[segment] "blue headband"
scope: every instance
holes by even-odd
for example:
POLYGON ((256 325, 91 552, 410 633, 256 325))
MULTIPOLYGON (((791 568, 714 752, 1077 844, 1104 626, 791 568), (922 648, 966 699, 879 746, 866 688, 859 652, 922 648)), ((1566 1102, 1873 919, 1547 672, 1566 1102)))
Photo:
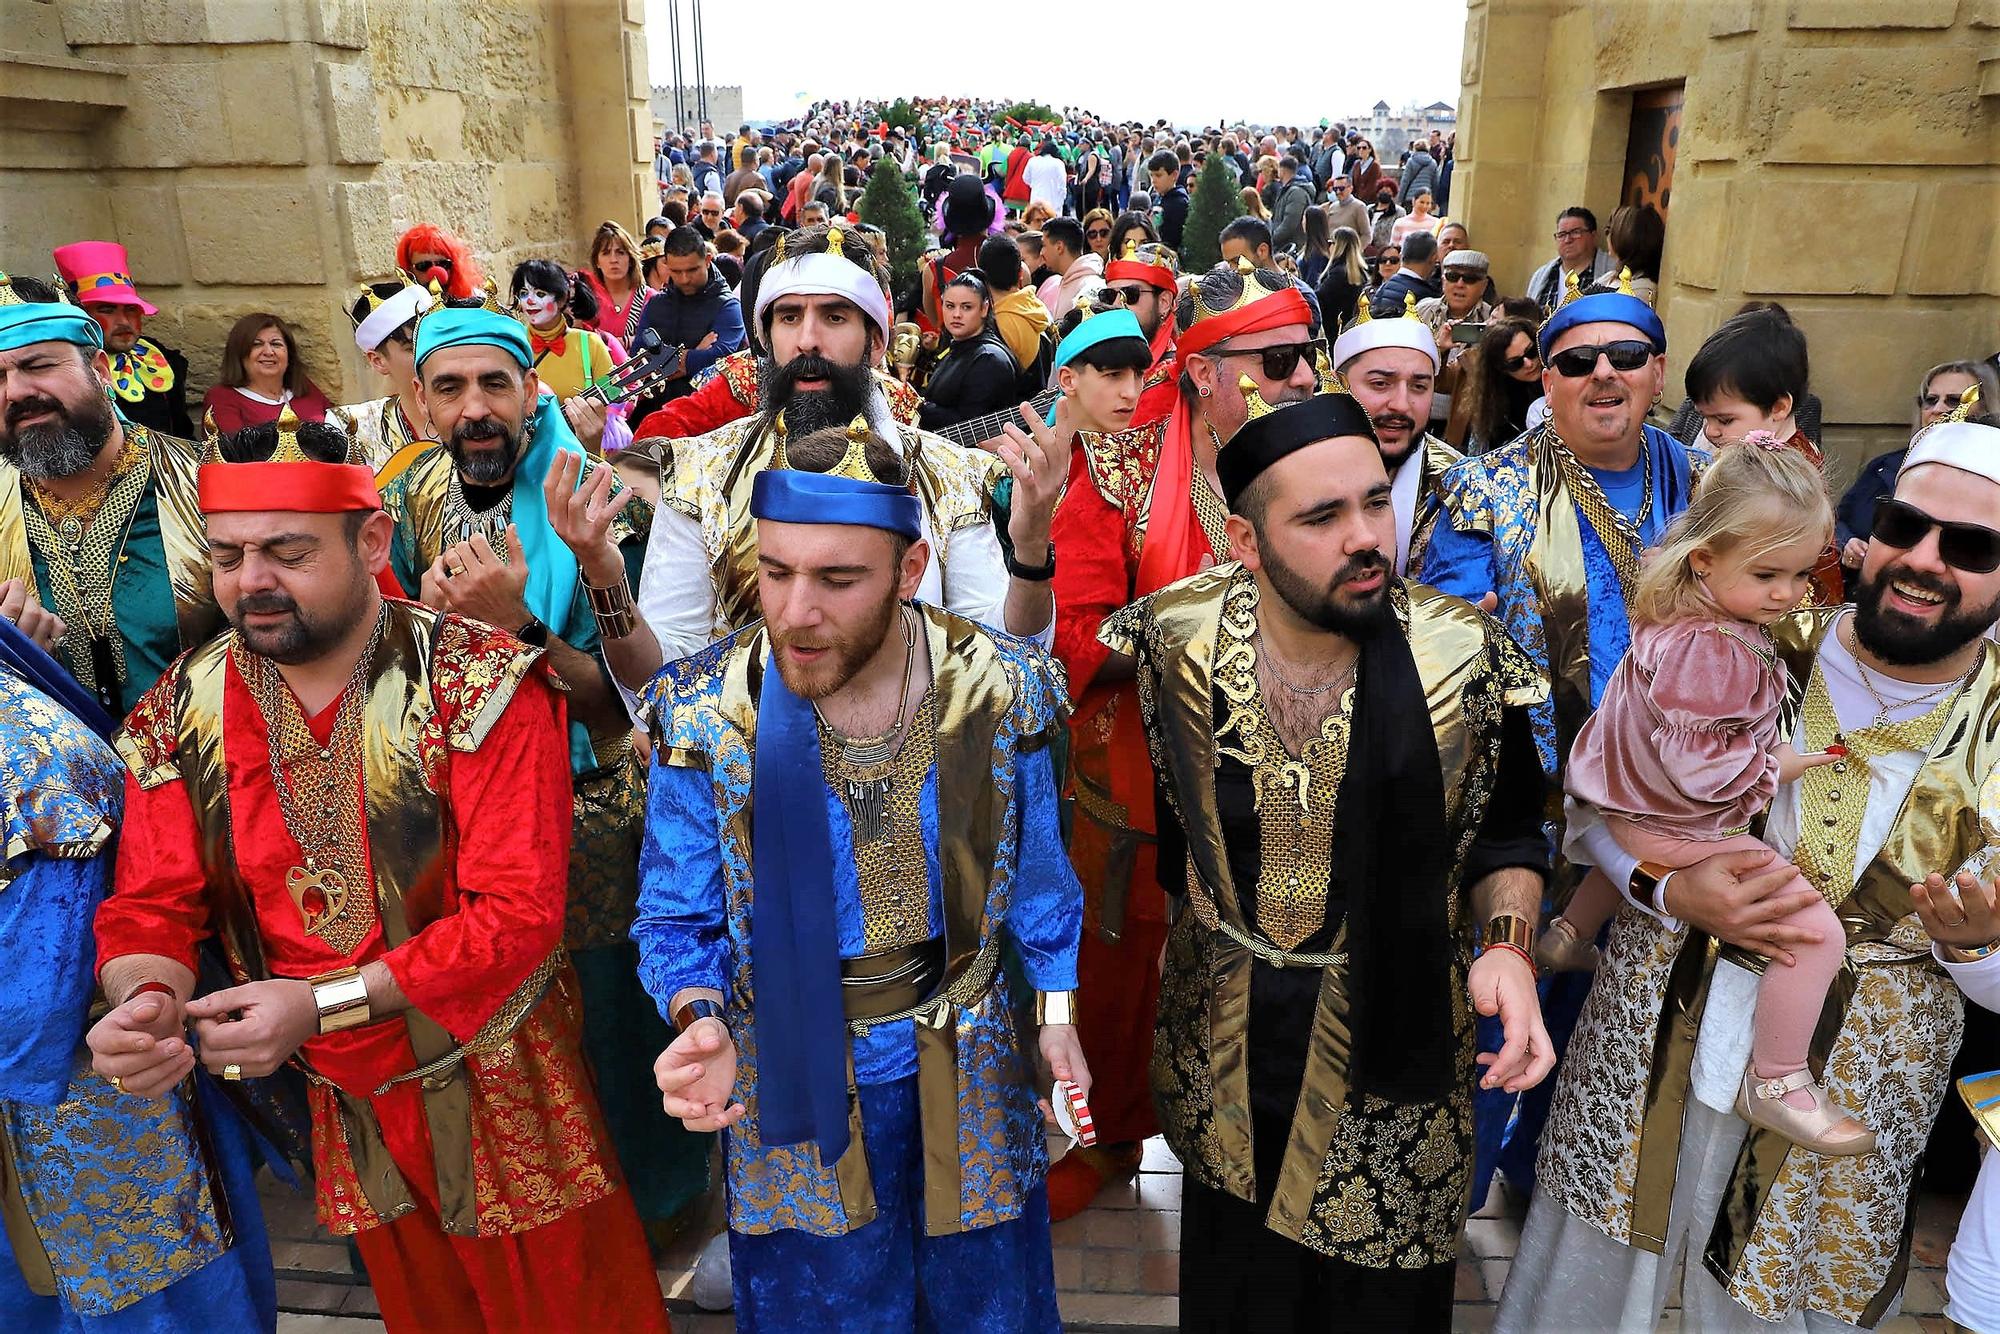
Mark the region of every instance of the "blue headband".
POLYGON ((1541 328, 1538 344, 1545 360, 1552 345, 1561 334, 1576 326, 1591 323, 1620 323, 1639 329, 1651 343, 1656 354, 1665 355, 1667 348, 1665 327, 1654 309, 1635 296, 1617 292, 1604 292, 1584 296, 1561 306, 1541 328))
POLYGON ((906 489, 830 474, 768 468, 754 478, 750 509, 754 518, 801 524, 837 524, 877 528, 916 541, 922 536, 919 502, 906 489))
POLYGON ((434 352, 455 346, 484 345, 496 347, 510 354, 524 370, 532 367, 533 360, 526 328, 516 319, 482 307, 447 307, 433 310, 419 321, 414 342, 414 361, 419 366, 434 352))
POLYGON ((92 351, 103 349, 102 332, 97 323, 77 307, 66 303, 23 302, 0 307, 0 351, 11 351, 34 343, 54 341, 67 342, 92 351))
POLYGON ((1135 316, 1129 309, 1120 308, 1097 314, 1081 322, 1062 339, 1054 358, 1054 368, 1060 369, 1085 350, 1099 344, 1126 338, 1134 339, 1145 345, 1150 359, 1150 346, 1135 316))

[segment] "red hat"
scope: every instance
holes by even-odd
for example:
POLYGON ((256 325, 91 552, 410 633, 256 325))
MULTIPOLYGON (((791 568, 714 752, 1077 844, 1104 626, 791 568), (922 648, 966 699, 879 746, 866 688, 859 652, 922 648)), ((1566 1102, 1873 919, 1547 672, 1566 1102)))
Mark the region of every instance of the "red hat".
POLYGON ((80 241, 57 247, 53 252, 53 258, 63 278, 73 289, 77 303, 96 302, 138 306, 147 317, 156 314, 158 309, 139 296, 130 273, 126 249, 117 243, 102 241, 80 241))

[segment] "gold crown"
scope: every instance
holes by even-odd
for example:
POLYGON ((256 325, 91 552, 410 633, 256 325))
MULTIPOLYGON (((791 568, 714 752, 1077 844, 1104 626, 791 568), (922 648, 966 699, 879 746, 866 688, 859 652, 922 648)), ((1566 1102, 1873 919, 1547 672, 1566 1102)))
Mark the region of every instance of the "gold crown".
POLYGON ((1206 304, 1199 279, 1191 285, 1195 309, 1193 323, 1238 309, 1275 294, 1276 290, 1263 286, 1258 278, 1255 266, 1246 256, 1238 260, 1235 266, 1243 281, 1243 288, 1237 300, 1228 307, 1218 309, 1206 304))
POLYGON ((1244 400, 1246 412, 1245 425, 1275 411, 1274 407, 1263 399, 1254 379, 1247 374, 1240 376, 1237 386, 1244 400))
POLYGON ((1413 291, 1406 291, 1402 318, 1417 319, 1417 299, 1413 291))
POLYGON ((1946 421, 1965 422, 1980 401, 1979 387, 1975 384, 1964 389, 1957 406, 1941 420, 1946 421))
MULTIPOLYGON (((826 471, 826 475, 840 476, 859 481, 880 484, 880 480, 868 462, 866 445, 876 437, 865 415, 857 415, 846 428, 847 449, 836 465, 826 471)), ((772 467, 782 469, 791 469, 785 445, 787 436, 783 414, 781 410, 774 419, 775 451, 772 467)))
POLYGON ((1558 309, 1582 297, 1582 289, 1578 273, 1572 272, 1566 276, 1564 292, 1558 305, 1558 309))
POLYGON ((11 278, 4 270, 0 270, 0 306, 27 304, 24 300, 13 288, 11 278))
MULTIPOLYGON (((278 443, 266 462, 275 463, 317 462, 301 448, 298 436, 302 422, 288 402, 282 406, 274 424, 278 433, 278 443)), ((204 411, 202 430, 206 447, 202 459, 203 464, 222 464, 228 462, 222 456, 220 448, 220 433, 216 426, 212 408, 204 411)), ((365 462, 350 428, 345 460, 349 464, 365 462)), ((330 417, 326 424, 337 429, 344 423, 330 417)))
POLYGON ((1623 266, 1620 270, 1616 289, 1619 294, 1630 296, 1635 295, 1631 282, 1632 275, 1629 266, 1623 266))
POLYGON ((1129 237, 1126 241, 1120 258, 1129 261, 1136 261, 1138 257, 1139 243, 1135 237, 1129 237))

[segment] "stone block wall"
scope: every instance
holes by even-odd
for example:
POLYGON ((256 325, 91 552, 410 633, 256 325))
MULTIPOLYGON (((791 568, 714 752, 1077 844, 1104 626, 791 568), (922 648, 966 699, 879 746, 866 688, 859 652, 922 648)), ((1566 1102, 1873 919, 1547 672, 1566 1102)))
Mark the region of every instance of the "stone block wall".
POLYGON ((1842 486, 1865 457, 1905 442, 1916 379, 1932 363, 2000 351, 2000 67, 2000 0, 1469 0, 1453 205, 1510 292, 1553 254, 1553 221, 1563 206, 1582 202, 1605 220, 1618 202, 1633 92, 1683 82, 1685 96, 1659 305, 1670 335, 1669 399, 1680 396, 1679 368, 1708 333, 1747 299, 1781 301, 1811 338, 1814 392, 1825 402, 1831 480, 1842 486))
POLYGON ((162 310, 149 327, 189 356, 196 395, 214 381, 227 327, 246 311, 271 310, 295 325, 311 375, 337 403, 384 392, 354 348, 345 309, 360 282, 390 276, 395 238, 414 221, 434 221, 464 234, 501 286, 519 259, 545 254, 578 265, 599 222, 612 217, 631 227, 651 213, 651 152, 643 0, 483 0, 477 6, 394 0, 0 0, 0 269, 46 275, 53 246, 75 239, 112 239, 127 245, 139 287, 162 310))

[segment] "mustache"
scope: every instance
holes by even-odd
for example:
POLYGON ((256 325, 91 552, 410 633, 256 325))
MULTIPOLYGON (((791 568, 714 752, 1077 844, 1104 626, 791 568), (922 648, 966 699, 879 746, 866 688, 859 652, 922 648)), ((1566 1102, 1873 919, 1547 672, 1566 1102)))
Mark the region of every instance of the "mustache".
POLYGON ((1388 564, 1386 556, 1378 550, 1371 549, 1356 554, 1340 567, 1330 582, 1332 586, 1337 586, 1355 578, 1381 570, 1387 570, 1388 564))
POLYGON ((453 435, 454 441, 479 441, 506 438, 508 433, 503 424, 492 418, 484 418, 471 421, 461 422, 454 428, 453 435))
POLYGON ((67 410, 61 402, 46 396, 36 396, 9 405, 5 423, 11 429, 28 416, 43 413, 51 413, 67 421, 67 410))
POLYGON ((284 613, 297 614, 298 606, 294 598, 280 591, 273 591, 248 594, 238 600, 237 605, 238 614, 267 614, 284 613))
POLYGON ((1414 429, 1416 423, 1412 417, 1400 412, 1389 411, 1371 416, 1370 422, 1378 428, 1395 428, 1414 429))

